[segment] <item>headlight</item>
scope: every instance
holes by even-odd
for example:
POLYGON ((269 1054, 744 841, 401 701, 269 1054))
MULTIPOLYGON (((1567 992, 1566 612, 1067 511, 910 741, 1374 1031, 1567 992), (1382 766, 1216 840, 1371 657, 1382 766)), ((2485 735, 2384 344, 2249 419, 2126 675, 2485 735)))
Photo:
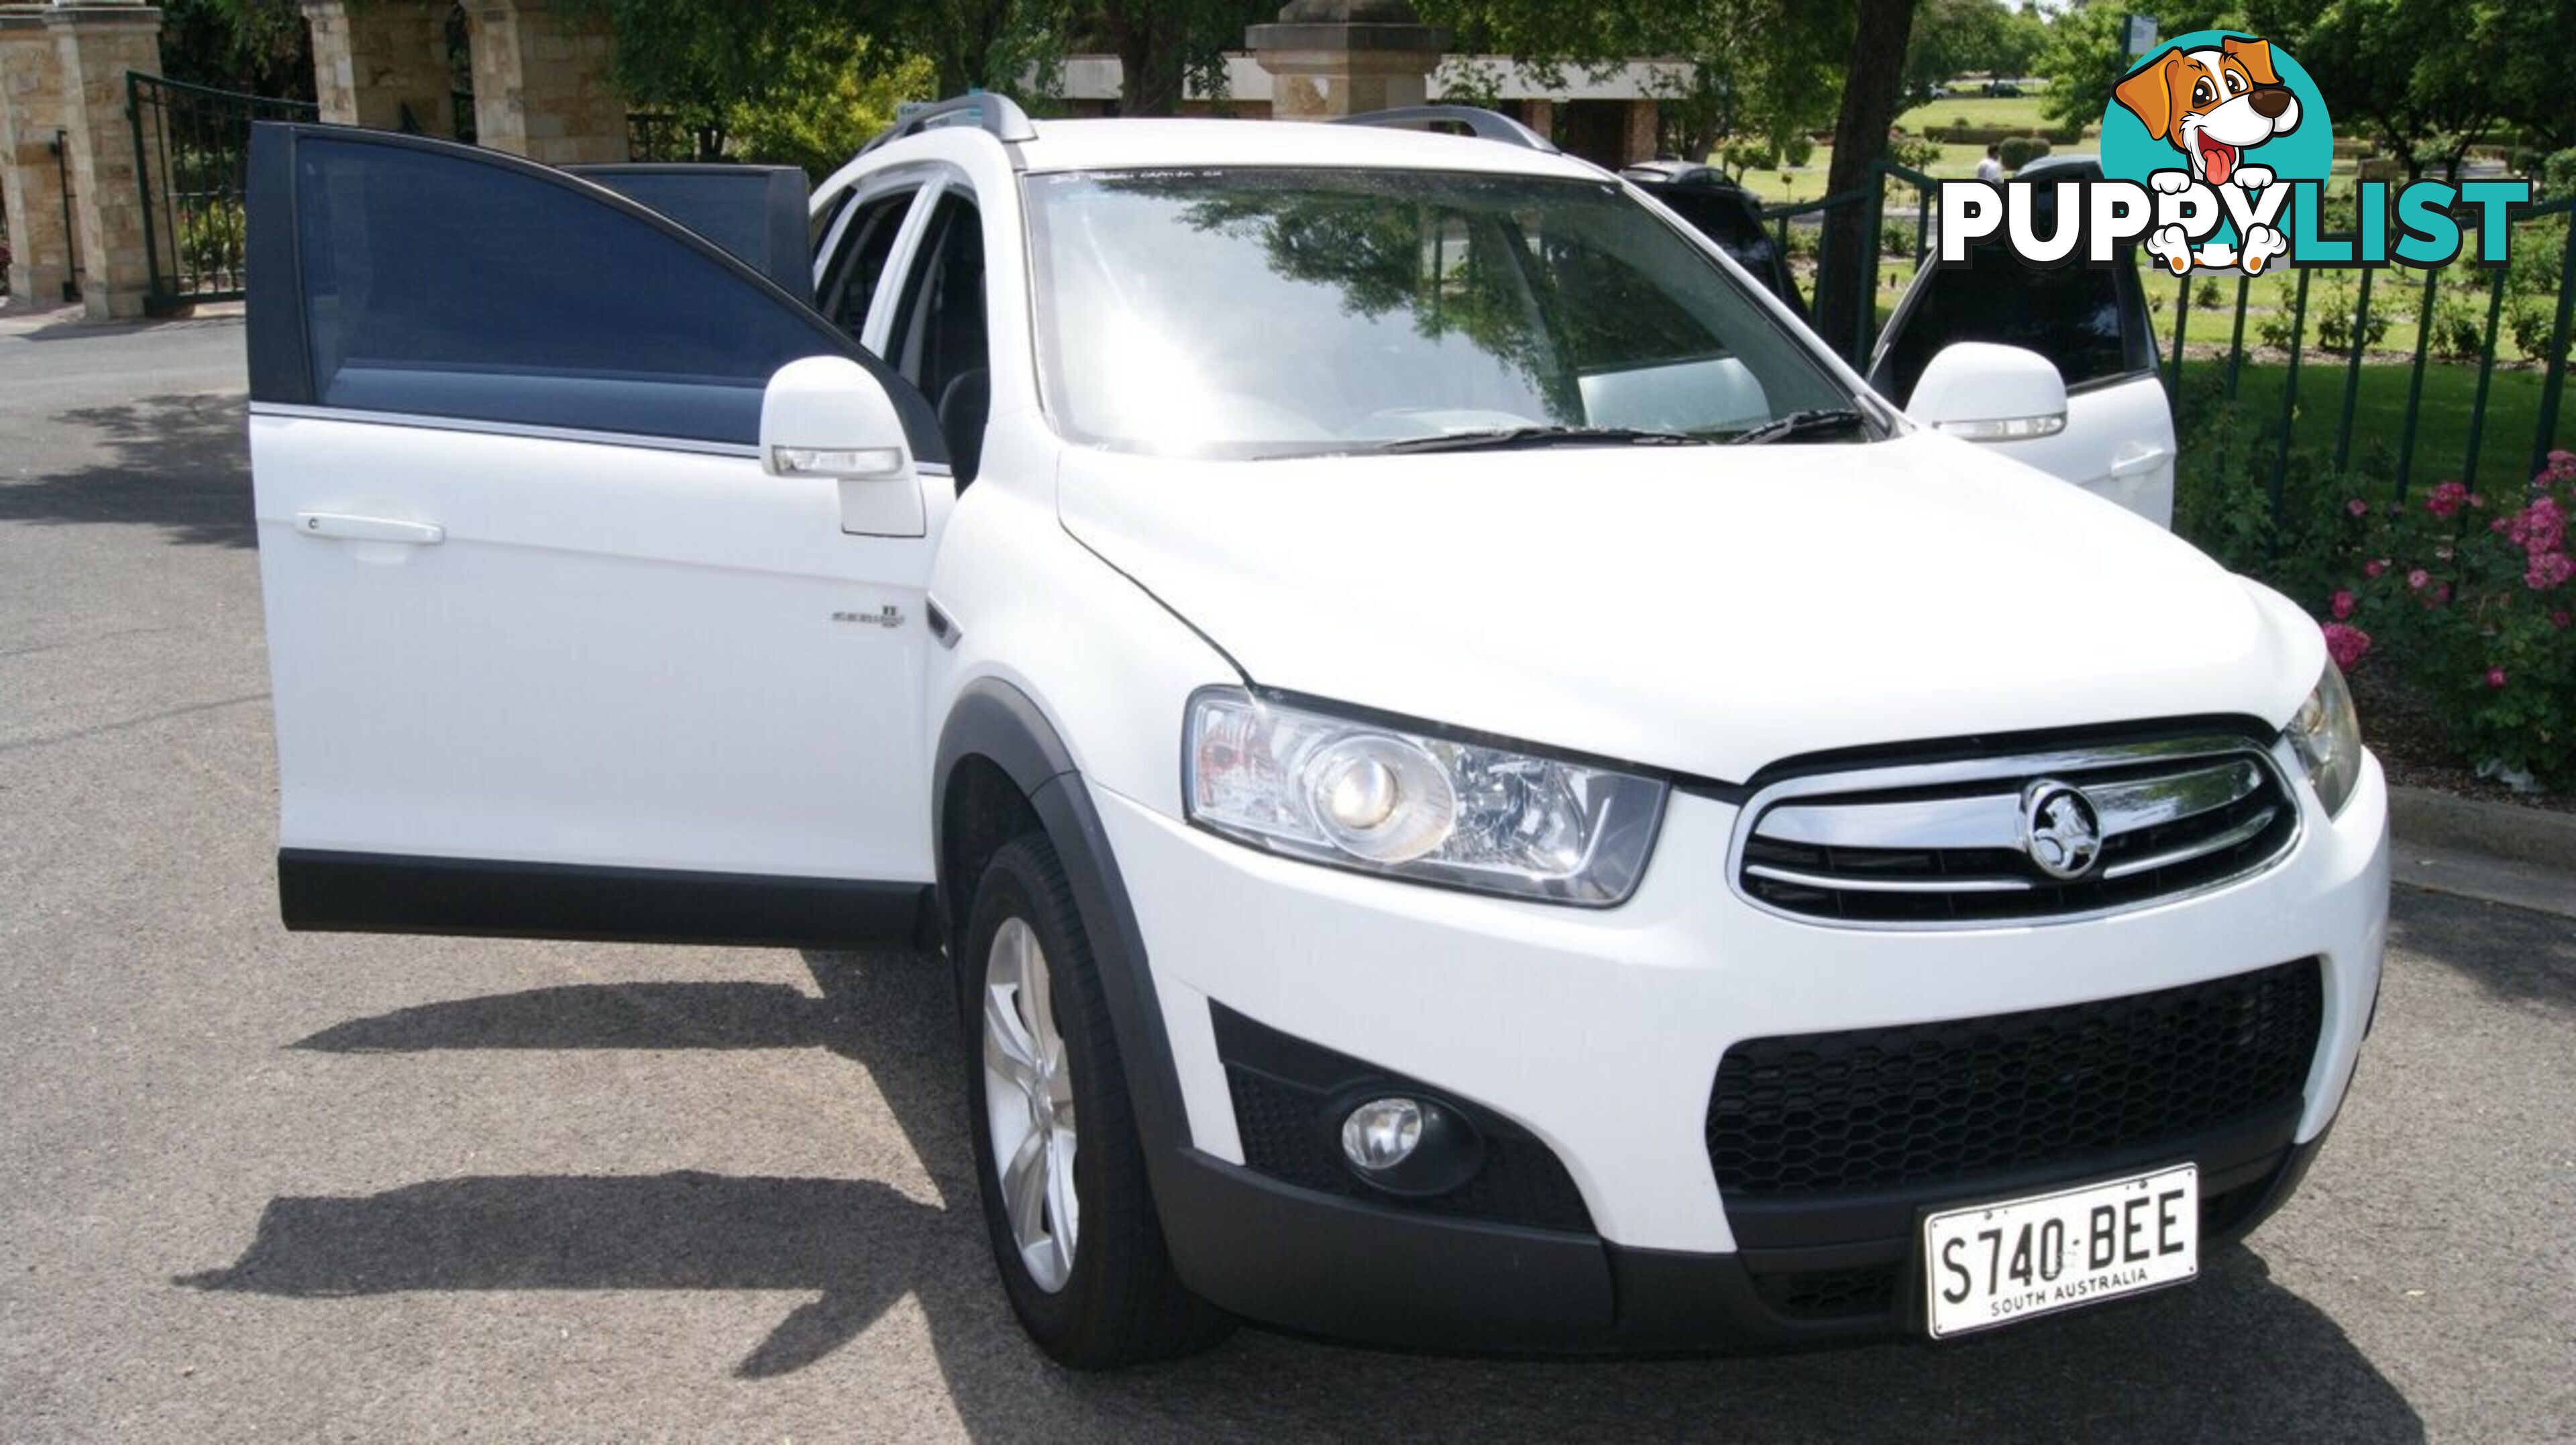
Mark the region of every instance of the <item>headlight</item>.
POLYGON ((2338 814, 2351 795, 2361 772, 2362 747, 2357 717, 2347 685, 2338 667, 2329 659, 2317 686, 2284 730, 2329 816, 2338 814))
POLYGON ((1625 901, 1643 875, 1666 790, 1657 780, 1366 723, 1254 698, 1238 688, 1211 688, 1196 694, 1189 704, 1185 744, 1185 803, 1191 822, 1282 855, 1418 881, 1580 905, 1607 906, 1625 901))

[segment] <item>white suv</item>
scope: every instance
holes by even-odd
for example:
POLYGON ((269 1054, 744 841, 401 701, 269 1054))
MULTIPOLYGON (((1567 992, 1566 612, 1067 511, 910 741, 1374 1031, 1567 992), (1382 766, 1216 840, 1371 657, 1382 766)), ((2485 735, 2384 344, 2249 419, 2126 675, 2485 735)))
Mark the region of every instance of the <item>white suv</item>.
POLYGON ((981 97, 914 120, 822 186, 811 209, 812 304, 672 219, 564 172, 423 138, 326 127, 263 127, 252 157, 251 432, 282 783, 280 895, 291 928, 770 944, 942 943, 955 976, 985 1211, 1004 1287, 1035 1340, 1067 1364, 1110 1366, 1199 1348, 1240 1317, 1368 1340, 1493 1349, 1659 1349, 1961 1332, 2179 1281, 2286 1198, 2334 1119, 2373 1010, 2388 898, 2384 787, 2312 621, 2128 511, 2012 460, 2068 413, 2058 372, 2028 352, 1971 344, 1932 357, 1899 415, 1714 249, 1621 181, 1487 115, 1476 138, 1373 125, 1047 121, 981 97))

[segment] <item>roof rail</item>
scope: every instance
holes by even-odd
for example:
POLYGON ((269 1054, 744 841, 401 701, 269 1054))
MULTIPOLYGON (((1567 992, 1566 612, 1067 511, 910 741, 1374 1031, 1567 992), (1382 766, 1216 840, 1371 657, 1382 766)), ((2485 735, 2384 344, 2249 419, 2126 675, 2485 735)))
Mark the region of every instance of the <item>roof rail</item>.
POLYGON ((907 114, 899 107, 897 123, 870 139, 858 153, 863 155, 894 140, 940 128, 964 125, 982 129, 1008 145, 1035 140, 1035 128, 1022 108, 1006 96, 992 92, 978 91, 911 109, 907 114))
POLYGON ((1474 106, 1435 104, 1394 108, 1346 116, 1331 122, 1337 124, 1404 127, 1446 123, 1461 126, 1476 138, 1500 142, 1550 154, 1559 153, 1559 147, 1516 120, 1492 110, 1474 106))

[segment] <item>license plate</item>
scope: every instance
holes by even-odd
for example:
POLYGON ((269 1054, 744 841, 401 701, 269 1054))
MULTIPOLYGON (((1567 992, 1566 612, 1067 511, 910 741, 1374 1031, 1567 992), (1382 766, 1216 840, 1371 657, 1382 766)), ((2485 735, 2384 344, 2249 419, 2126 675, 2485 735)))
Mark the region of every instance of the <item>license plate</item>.
POLYGON ((1927 1215, 1923 1224, 1929 1334, 1943 1338, 2189 1280, 2197 1274, 2198 1185, 2196 1165, 2182 1165, 2150 1174, 1927 1215))

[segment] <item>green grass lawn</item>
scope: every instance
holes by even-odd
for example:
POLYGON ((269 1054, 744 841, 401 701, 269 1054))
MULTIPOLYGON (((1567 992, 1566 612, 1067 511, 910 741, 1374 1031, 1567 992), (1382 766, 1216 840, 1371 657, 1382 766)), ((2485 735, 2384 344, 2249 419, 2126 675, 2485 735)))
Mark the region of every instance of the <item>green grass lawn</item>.
MULTIPOLYGON (((2477 378, 2475 365, 2427 364, 2414 446, 2409 492, 2419 495, 2441 480, 2462 477, 2477 378)), ((2527 480, 2526 465, 2537 425, 2543 378, 2539 369, 2497 369, 2492 378, 2475 481, 2484 488, 2504 489, 2527 480)), ((2363 366, 2352 418, 2352 459, 2359 465, 2382 447, 2392 459, 2402 439, 2410 371, 2408 366, 2363 366)), ((2292 433, 2296 445, 2331 454, 2336 442, 2348 369, 2339 362, 2310 360, 2301 363, 2292 433)), ((2238 403, 2266 426, 2277 424, 2287 364, 2247 362, 2238 377, 2238 403)), ((2205 378, 2225 376, 2223 359, 2189 359, 2184 364, 2185 405, 2198 397, 2205 378)), ((2576 444, 2576 413, 2562 407, 2558 445, 2576 444)), ((2187 433, 2193 418, 2180 418, 2187 433)))
POLYGON ((1919 132, 1929 128, 1963 125, 1982 128, 2012 127, 2035 132, 2050 124, 2043 112, 2045 95, 2033 93, 2011 98, 1966 97, 1936 100, 1902 113, 1896 123, 1908 132, 1919 132))

